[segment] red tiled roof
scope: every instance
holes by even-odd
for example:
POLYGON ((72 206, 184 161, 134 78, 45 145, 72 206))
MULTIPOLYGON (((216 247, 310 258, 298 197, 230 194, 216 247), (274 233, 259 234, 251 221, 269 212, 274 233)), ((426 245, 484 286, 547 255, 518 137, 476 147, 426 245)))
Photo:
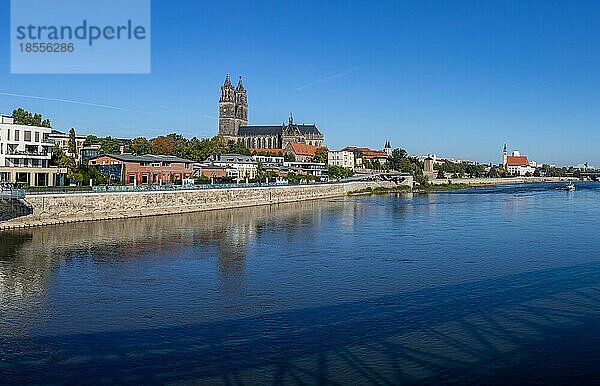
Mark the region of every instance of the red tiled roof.
POLYGON ((265 148, 249 148, 249 150, 251 154, 260 153, 267 153, 277 155, 283 152, 283 149, 265 148))
POLYGON ((310 156, 314 156, 317 149, 322 148, 326 148, 324 147, 315 146, 299 143, 298 143, 291 142, 287 145, 291 147, 291 151, 296 155, 310 156))
POLYGON ((507 165, 529 165, 528 159, 527 156, 507 156, 507 165))
POLYGON ((360 151, 362 155, 362 157, 367 159, 376 158, 387 158, 388 156, 385 152, 376 150, 374 150, 367 148, 362 148, 349 146, 341 150, 348 151, 360 151))

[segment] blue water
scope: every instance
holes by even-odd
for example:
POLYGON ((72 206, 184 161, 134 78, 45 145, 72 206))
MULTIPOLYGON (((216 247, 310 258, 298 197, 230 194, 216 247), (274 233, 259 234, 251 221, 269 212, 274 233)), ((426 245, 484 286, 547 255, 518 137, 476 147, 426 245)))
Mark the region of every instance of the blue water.
POLYGON ((600 183, 578 183, 576 192, 559 191, 554 184, 519 185, 412 196, 398 195, 358 197, 181 215, 54 226, 0 233, 0 384, 44 383, 135 384, 578 384, 600 382, 600 207, 600 183))

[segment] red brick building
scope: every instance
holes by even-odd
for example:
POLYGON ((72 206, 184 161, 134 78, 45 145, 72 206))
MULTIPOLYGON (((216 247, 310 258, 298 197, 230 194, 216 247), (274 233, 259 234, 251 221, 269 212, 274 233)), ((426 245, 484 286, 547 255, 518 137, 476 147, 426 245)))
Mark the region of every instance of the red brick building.
POLYGON ((117 180, 122 182, 126 185, 167 185, 172 184, 187 178, 193 178, 193 161, 173 156, 155 155, 149 155, 137 156, 129 154, 103 154, 89 160, 89 165, 97 167, 102 172, 109 175, 112 180, 117 180))

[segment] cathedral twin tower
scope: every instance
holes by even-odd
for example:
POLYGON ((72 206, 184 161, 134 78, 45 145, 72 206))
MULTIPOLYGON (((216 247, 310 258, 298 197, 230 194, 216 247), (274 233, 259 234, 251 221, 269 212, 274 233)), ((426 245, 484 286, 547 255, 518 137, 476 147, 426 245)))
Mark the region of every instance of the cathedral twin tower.
POLYGON ((219 133, 225 140, 239 143, 251 149, 276 149, 283 150, 289 142, 300 143, 315 146, 323 146, 324 138, 322 134, 314 124, 295 124, 290 114, 289 124, 262 126, 248 126, 248 109, 247 96, 241 78, 236 88, 232 84, 228 73, 221 89, 221 95, 219 101, 219 133))
POLYGON ((221 96, 219 100, 220 111, 219 112, 219 133, 225 136, 236 136, 240 126, 247 126, 248 122, 248 106, 247 102, 246 91, 243 86, 241 77, 235 90, 231 82, 229 74, 227 74, 225 82, 221 89, 221 96))

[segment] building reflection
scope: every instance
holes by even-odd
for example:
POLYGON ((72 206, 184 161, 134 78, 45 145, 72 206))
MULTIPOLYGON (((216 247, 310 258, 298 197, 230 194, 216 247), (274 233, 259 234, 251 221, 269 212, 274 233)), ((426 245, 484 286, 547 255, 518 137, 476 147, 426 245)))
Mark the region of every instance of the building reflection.
POLYGON ((342 208, 344 200, 330 201, 308 201, 295 203, 173 215, 93 222, 86 222, 0 232, 0 301, 5 305, 11 300, 19 299, 21 306, 25 297, 36 298, 43 295, 53 277, 53 272, 63 262, 75 259, 85 259, 97 264, 110 264, 120 261, 133 261, 141 259, 166 261, 184 258, 199 259, 215 258, 221 287, 225 292, 238 292, 242 286, 248 248, 256 244, 264 231, 274 229, 287 235, 287 239, 293 239, 298 231, 317 232, 322 212, 342 208))

